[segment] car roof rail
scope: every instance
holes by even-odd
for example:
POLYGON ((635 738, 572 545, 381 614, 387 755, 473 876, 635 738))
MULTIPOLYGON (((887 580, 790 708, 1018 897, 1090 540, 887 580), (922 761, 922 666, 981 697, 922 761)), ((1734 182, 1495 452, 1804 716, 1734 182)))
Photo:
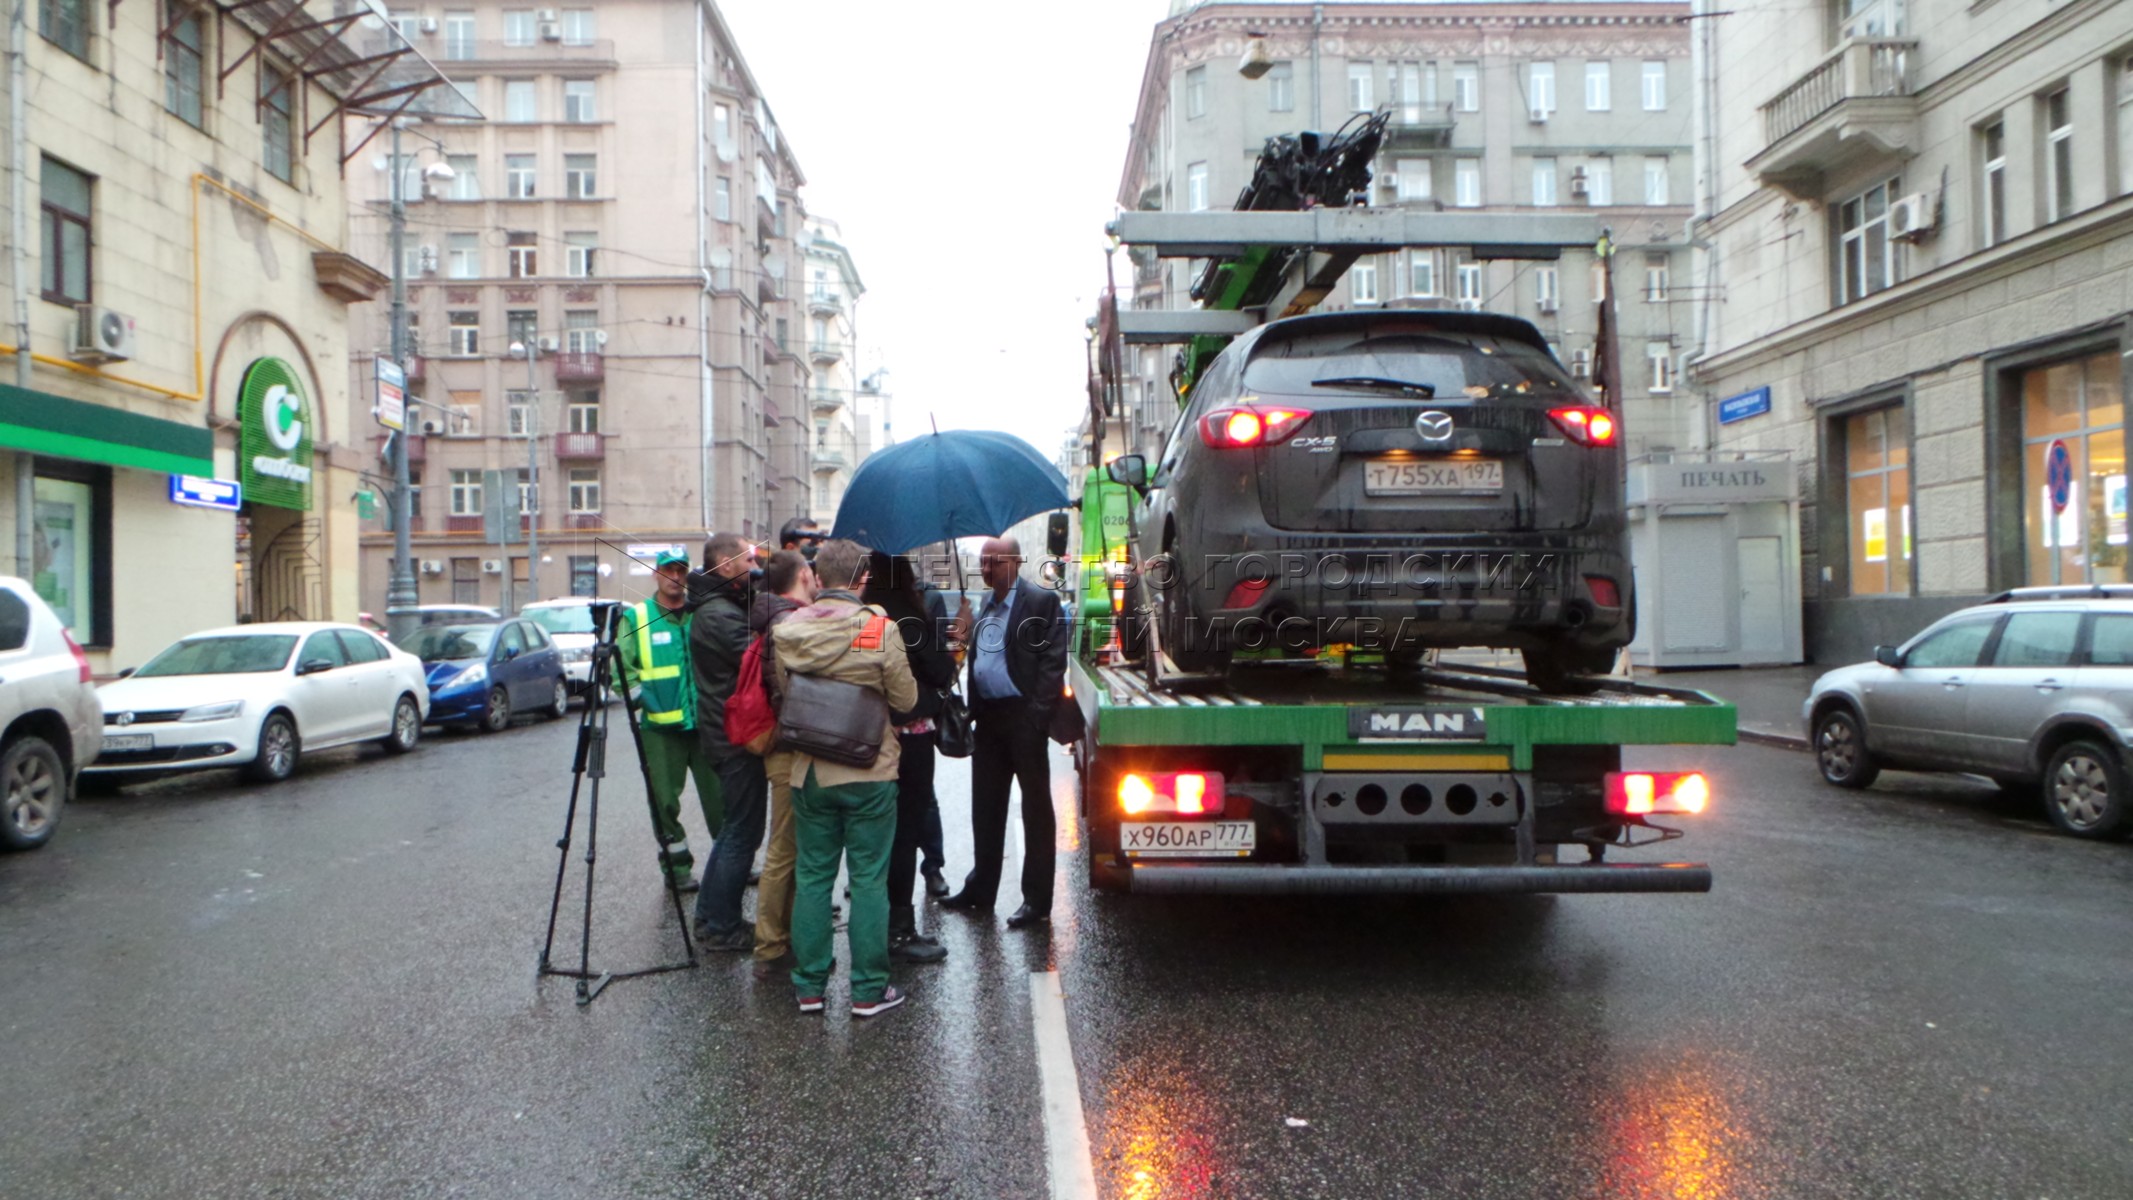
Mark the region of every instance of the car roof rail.
POLYGON ((2133 600, 2133 584, 2088 584, 2084 585, 2046 585, 2010 589, 1991 598, 1987 603, 1997 604, 2015 602, 2078 599, 2120 599, 2133 600))

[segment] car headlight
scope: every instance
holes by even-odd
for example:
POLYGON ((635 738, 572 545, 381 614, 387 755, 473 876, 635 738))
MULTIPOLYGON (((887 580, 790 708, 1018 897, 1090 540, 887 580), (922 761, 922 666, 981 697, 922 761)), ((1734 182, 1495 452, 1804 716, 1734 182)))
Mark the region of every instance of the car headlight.
POLYGON ((477 663, 462 670, 448 679, 444 685, 444 690, 483 683, 487 677, 485 664, 477 663))
POLYGON ((243 702, 239 700, 194 706, 184 710, 180 717, 181 722, 202 722, 226 719, 238 716, 243 708, 243 702))

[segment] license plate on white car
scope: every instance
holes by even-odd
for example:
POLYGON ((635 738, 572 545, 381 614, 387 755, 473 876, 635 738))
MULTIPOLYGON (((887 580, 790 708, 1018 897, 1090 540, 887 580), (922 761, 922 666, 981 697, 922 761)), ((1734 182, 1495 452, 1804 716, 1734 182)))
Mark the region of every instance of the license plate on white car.
POLYGON ((152 749, 154 744, 152 734, 126 734, 116 735, 106 734, 102 740, 102 749, 109 751, 127 751, 152 749))
POLYGON ((1135 821, 1121 824, 1121 845, 1126 855, 1142 857, 1247 857, 1255 847, 1256 827, 1252 821, 1186 822, 1155 821, 1135 821))
POLYGON ((1453 460, 1420 460, 1374 461, 1365 464, 1365 493, 1374 496, 1397 496, 1502 491, 1504 479, 1502 461, 1490 459, 1457 459, 1453 460))

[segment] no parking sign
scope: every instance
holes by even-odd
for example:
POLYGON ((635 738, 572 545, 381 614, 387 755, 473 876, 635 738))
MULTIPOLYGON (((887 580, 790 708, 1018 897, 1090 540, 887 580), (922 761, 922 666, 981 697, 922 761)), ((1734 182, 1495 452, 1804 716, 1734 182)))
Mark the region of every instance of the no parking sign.
POLYGON ((2048 448, 2045 461, 2047 481, 2048 497, 2055 515, 2065 511, 2070 501, 2073 476, 2070 452, 2064 440, 2054 440, 2048 448))

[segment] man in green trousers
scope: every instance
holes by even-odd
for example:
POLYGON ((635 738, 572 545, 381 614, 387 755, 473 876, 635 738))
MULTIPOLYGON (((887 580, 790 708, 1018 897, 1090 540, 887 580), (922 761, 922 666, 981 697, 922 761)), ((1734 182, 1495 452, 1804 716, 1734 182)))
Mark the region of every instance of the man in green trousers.
POLYGON ((689 654, 691 614, 686 607, 689 560, 685 555, 666 550, 656 560, 655 595, 624 610, 616 638, 617 684, 627 692, 637 710, 642 752, 650 782, 660 867, 681 891, 692 891, 693 858, 680 817, 680 797, 688 778, 693 777, 709 834, 716 839, 722 826, 722 795, 714 766, 704 752, 695 731, 695 682, 689 654))
MULTIPOLYGON (((873 1017, 904 1002, 904 994, 889 985, 887 867, 895 832, 899 740, 886 712, 881 717, 879 748, 870 764, 858 766, 824 760, 796 750, 790 775, 797 846, 796 879, 791 938, 797 962, 791 974, 801 1013, 821 1012, 833 953, 831 929, 832 890, 841 859, 849 860, 851 916, 848 923, 852 1012, 857 1017, 873 1017)), ((790 717, 791 677, 798 675, 850 683, 882 695, 889 711, 909 711, 916 703, 916 688, 900 637, 881 610, 860 604, 858 596, 866 581, 867 549, 849 540, 830 540, 818 549, 814 566, 822 588, 815 603, 792 613, 773 629, 774 669, 790 717)))

